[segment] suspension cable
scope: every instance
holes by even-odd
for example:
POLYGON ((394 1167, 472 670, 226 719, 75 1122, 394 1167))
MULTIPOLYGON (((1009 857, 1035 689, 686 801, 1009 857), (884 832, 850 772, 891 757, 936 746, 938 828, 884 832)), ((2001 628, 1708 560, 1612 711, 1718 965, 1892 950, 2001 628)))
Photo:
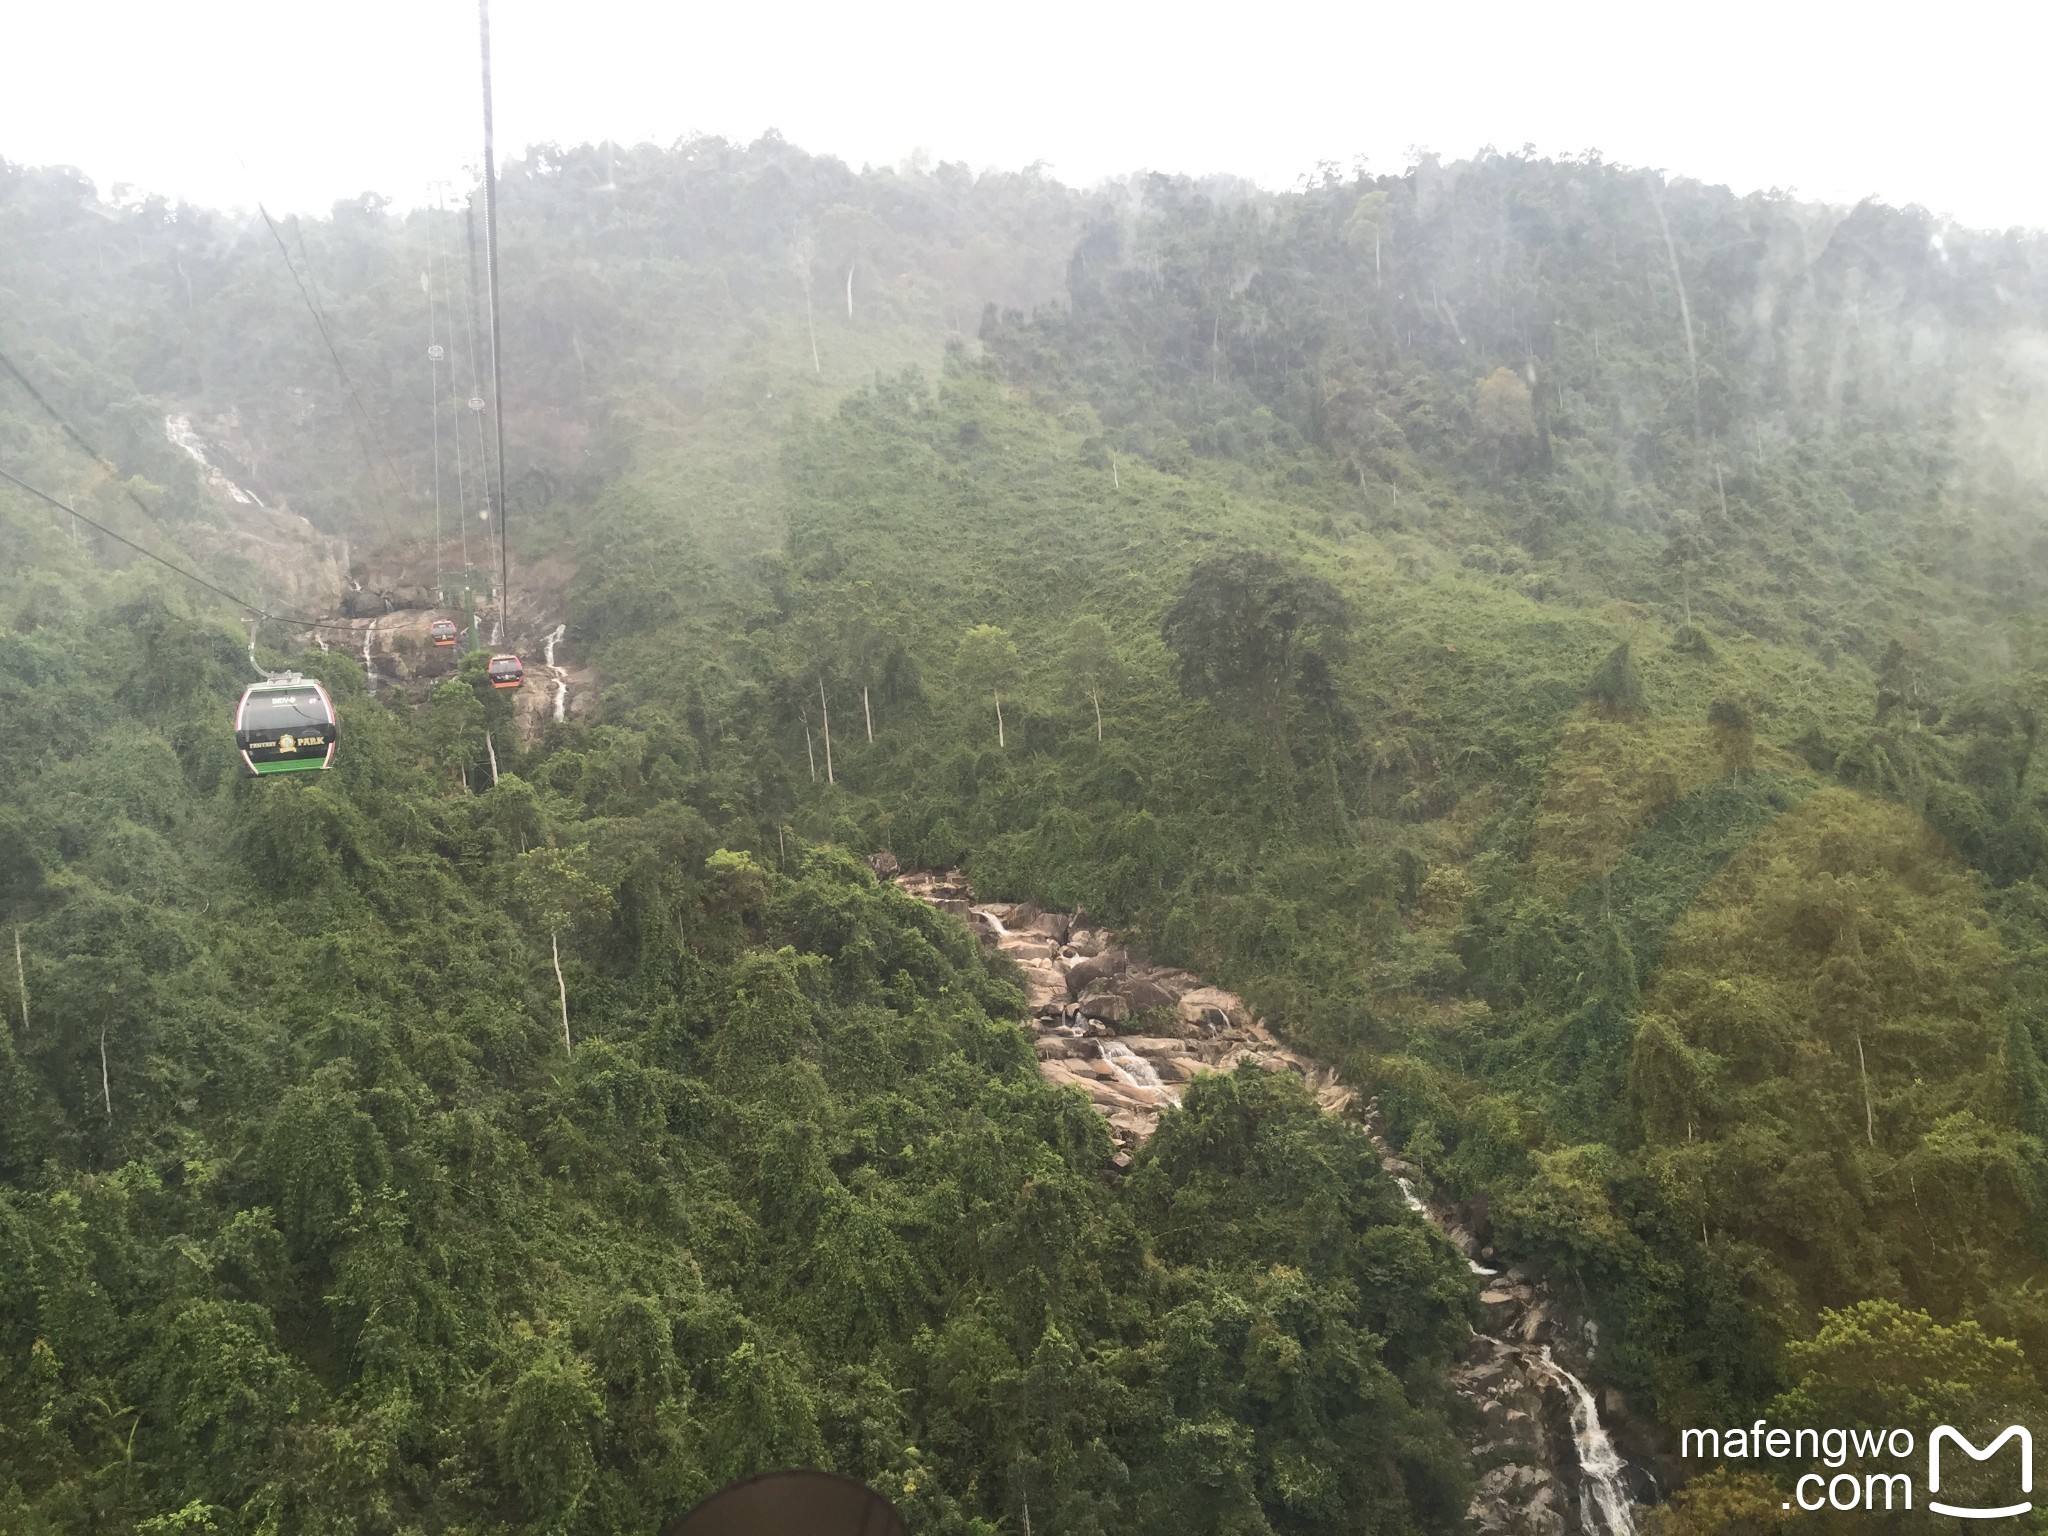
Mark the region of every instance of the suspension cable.
POLYGON ((437 601, 442 600, 442 485, 439 416, 440 403, 438 372, 443 350, 438 339, 438 322, 434 291, 434 263, 433 210, 425 214, 427 225, 427 258, 426 293, 429 316, 430 410, 433 428, 434 550, 437 601))
MULTIPOLYGON (((215 583, 184 568, 79 511, 71 505, 0 467, 0 478, 94 529, 100 533, 259 618, 287 621, 301 628, 353 634, 359 632, 349 626, 329 624, 288 612, 274 612, 258 607, 215 583)), ((142 504, 130 491, 130 499, 142 504)))
MULTIPOLYGON (((482 326, 479 302, 481 288, 476 237, 474 195, 465 204, 465 223, 469 269, 468 293, 470 314, 469 343, 471 370, 472 399, 483 400, 484 392, 477 347, 482 326)), ((481 408, 471 411, 476 426, 479 473, 486 510, 492 506, 490 469, 481 408)))
MULTIPOLYGON (((466 472, 461 422, 463 408, 459 385, 460 373, 456 357, 452 352, 449 359, 451 415, 458 487, 457 500, 457 518, 461 541, 464 577, 468 582, 470 570, 467 539, 467 522, 468 506, 465 480, 466 472)), ((447 283, 456 318, 451 318, 451 348, 459 325, 459 308, 454 305, 455 279, 449 276, 447 283)), ((436 252, 439 248, 437 227, 429 227, 436 252)), ((443 272, 453 270, 448 262, 443 261, 443 272)))
POLYGON ((510 642, 508 508, 502 409, 502 386, 493 111, 490 35, 489 0, 479 0, 483 136, 483 185, 485 204, 488 293, 491 328, 492 410, 495 430, 498 490, 497 527, 501 568, 501 589, 499 599, 500 629, 505 641, 510 642))
MULTIPOLYGON (((367 463, 371 457, 368 446, 362 435, 366 428, 376 441, 394 490, 402 483, 380 438, 376 436, 374 422, 342 360, 323 312, 302 278, 276 223, 259 199, 258 209, 266 224, 309 313, 318 328, 331 358, 361 418, 360 425, 351 420, 358 436, 358 445, 367 463)), ((304 244, 301 232, 300 241, 303 252, 304 244)))

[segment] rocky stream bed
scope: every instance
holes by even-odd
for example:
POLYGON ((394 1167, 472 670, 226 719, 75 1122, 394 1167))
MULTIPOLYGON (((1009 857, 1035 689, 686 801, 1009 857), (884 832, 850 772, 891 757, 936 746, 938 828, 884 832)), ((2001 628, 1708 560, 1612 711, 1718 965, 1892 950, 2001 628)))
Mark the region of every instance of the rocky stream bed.
POLYGON ((876 858, 877 871, 918 898, 966 919, 986 947, 1007 954, 1022 970, 1027 992, 1025 1019, 1046 1079, 1079 1087, 1111 1124, 1123 1167, 1196 1075, 1249 1063, 1301 1076, 1322 1111, 1359 1120, 1410 1205, 1464 1254, 1475 1276, 1484 1320, 1452 1374, 1453 1386, 1472 1407, 1465 1435, 1480 1477, 1468 1517, 1487 1536, 1635 1536, 1642 1502, 1657 1495, 1656 1480, 1644 1469, 1658 1457, 1648 1428, 1629 1418, 1618 1392, 1597 1396, 1581 1377, 1593 1374, 1594 1328, 1575 1319, 1545 1279, 1519 1266, 1492 1267, 1493 1252, 1460 1211, 1436 1197, 1424 1175, 1393 1152, 1382 1131, 1377 1103, 1341 1082, 1333 1070, 1289 1048, 1237 997, 1184 970, 1149 964, 1081 914, 1043 910, 1027 904, 978 903, 960 872, 899 874, 885 854, 876 858))

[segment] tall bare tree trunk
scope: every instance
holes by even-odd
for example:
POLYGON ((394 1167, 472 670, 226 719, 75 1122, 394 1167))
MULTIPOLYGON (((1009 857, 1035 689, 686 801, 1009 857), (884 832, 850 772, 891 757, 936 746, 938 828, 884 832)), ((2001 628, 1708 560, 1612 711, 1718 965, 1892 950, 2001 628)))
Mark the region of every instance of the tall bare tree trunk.
POLYGON ((1113 484, 1113 489, 1120 491, 1120 479, 1118 472, 1115 456, 1113 452, 1110 456, 1111 461, 1113 484))
POLYGON ((854 268, 850 263, 846 280, 846 301, 848 319, 854 318, 853 288, 854 268))
POLYGON ((822 370, 815 334, 812 311, 812 301, 810 283, 807 275, 804 286, 805 308, 807 331, 813 356, 814 374, 821 376, 822 370))
POLYGON ((869 691, 867 685, 863 685, 863 705, 866 728, 867 741, 871 744, 873 739, 872 718, 871 709, 869 703, 869 691))
POLYGON ((102 1025, 99 1038, 99 1048, 102 1072, 103 1101, 107 1118, 111 1120, 111 1107, 110 1086, 106 1045, 106 1027, 102 1025))
POLYGON ((1090 689, 1089 693, 1094 710, 1098 734, 1098 743, 1104 739, 1103 723, 1101 711, 1099 690, 1090 689))
POLYGON ((819 684, 821 703, 821 710, 825 757, 828 784, 836 783, 833 768, 829 720, 829 706, 827 701, 825 687, 821 676, 819 684))
POLYGON ((19 926, 17 924, 14 931, 14 947, 17 966, 17 978, 23 1030, 25 1037, 29 1031, 29 994, 26 986, 25 971, 19 926))
POLYGON ((558 933, 551 929, 551 951, 554 969, 557 979, 561 1018, 565 1047, 565 1055, 573 1057, 566 997, 566 988, 559 960, 558 933))
POLYGON ((807 753, 809 764, 811 782, 816 783, 816 759, 812 735, 806 717, 804 725, 807 753))
POLYGON ((994 690, 995 707, 999 733, 999 748, 1006 748, 1006 742, 1003 716, 1001 707, 1000 690, 994 690))
POLYGON ((1869 1145, 1874 1146, 1874 1119, 1864 1050, 1859 1026, 1856 1034, 1863 1099, 1866 1116, 1866 1138, 1869 1145))
POLYGON ((1703 435, 1697 359, 1688 299, 1675 248, 1662 205, 1662 201, 1653 188, 1651 198, 1658 219, 1674 282, 1677 288, 1688 355, 1693 402, 1696 442, 1703 435))
POLYGON ((499 781, 499 770, 491 734, 487 729, 486 736, 487 751, 492 777, 492 784, 495 788, 499 781))

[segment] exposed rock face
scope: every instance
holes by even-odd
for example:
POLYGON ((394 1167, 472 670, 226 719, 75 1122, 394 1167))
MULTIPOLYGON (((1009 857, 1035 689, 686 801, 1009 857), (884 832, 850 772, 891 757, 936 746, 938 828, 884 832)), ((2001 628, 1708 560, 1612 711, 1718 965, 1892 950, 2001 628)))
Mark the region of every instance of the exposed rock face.
POLYGON ((1026 986, 1029 1029, 1047 1079, 1081 1086, 1122 1142, 1132 1146, 1150 1135, 1164 1109, 1178 1103, 1180 1088, 1202 1071, 1229 1071, 1244 1059, 1304 1077, 1325 1111, 1340 1112, 1352 1097, 1331 1072, 1286 1049, 1235 995, 1204 986, 1190 973, 1137 960, 1099 931, 1078 928, 1067 914, 1049 913, 1028 904, 975 904, 963 876, 910 873, 896 880, 902 888, 934 905, 967 916, 987 947, 1004 952, 1021 968, 1026 986), (1146 1025, 1144 1033, 1122 1033, 1131 1025, 1146 1025))
POLYGON ((1635 1536, 1635 1500, 1655 1492, 1654 1484, 1615 1454, 1588 1391, 1563 1361, 1586 1368, 1585 1336, 1541 1280, 1516 1267, 1500 1273, 1480 1262, 1491 1255, 1471 1229, 1486 1222, 1483 1200, 1474 1211, 1426 1201, 1417 1191, 1427 1178, 1393 1153, 1380 1128, 1377 1100, 1361 1105, 1333 1071, 1285 1047, 1237 995, 1212 987, 1186 971, 1151 965, 1075 919, 1028 905, 976 904, 964 876, 951 872, 900 874, 895 882, 910 894, 968 919, 986 948, 1006 953, 1024 973, 1028 1030, 1045 1078, 1081 1087, 1125 1147, 1116 1164, 1128 1167, 1127 1151, 1148 1137, 1188 1082, 1204 1071, 1229 1071, 1245 1060, 1302 1077, 1325 1113, 1355 1112, 1411 1206, 1464 1253, 1479 1281, 1482 1324, 1450 1380, 1478 1412, 1466 1438, 1481 1474, 1467 1514, 1475 1529, 1489 1536, 1635 1536))

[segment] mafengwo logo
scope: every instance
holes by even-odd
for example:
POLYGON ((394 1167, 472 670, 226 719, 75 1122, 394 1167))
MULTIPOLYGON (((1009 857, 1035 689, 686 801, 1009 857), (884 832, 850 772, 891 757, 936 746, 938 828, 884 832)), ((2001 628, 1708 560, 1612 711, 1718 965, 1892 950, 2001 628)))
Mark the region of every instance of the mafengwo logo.
MULTIPOLYGON (((1928 1489, 1931 1496, 1941 1489, 1941 1456, 1944 1443, 1951 1443, 1974 1461, 1986 1462, 2010 1441, 2017 1439, 2020 1446, 2019 1492, 2031 1495, 2033 1476, 2032 1442, 2030 1432, 2021 1425, 2011 1425, 1985 1448, 1980 1449, 1952 1426, 1942 1425, 1933 1430, 1928 1443, 1928 1489)), ((1934 1513, 1967 1519, 1991 1519, 2017 1516, 2031 1512, 2031 1499, 1997 1507, 1955 1506, 1930 1498, 1928 1509, 1934 1513)))
MULTIPOLYGON (((1784 1508, 1836 1512, 1914 1510, 1916 1491, 1910 1473, 1897 1467, 1915 1454, 1916 1438, 1911 1429, 1774 1429, 1761 1420, 1749 1429, 1682 1431, 1680 1456, 1706 1458, 1721 1462, 1786 1460, 1820 1462, 1829 1472, 1807 1472, 1798 1478, 1784 1508), (1890 1469, 1864 1470, 1871 1461, 1892 1463, 1890 1469)), ((1951 1425, 1936 1426, 1927 1441, 1926 1513, 1958 1519, 1995 1521, 2032 1512, 2033 1446, 2029 1429, 2013 1423, 1981 1447, 1951 1425), (1992 1502, 2012 1491, 2015 1485, 1988 1472, 1964 1478, 1977 1501, 1965 1504, 1941 1500, 1946 1450, 1950 1485, 1976 1464, 1988 1463, 2014 1441, 2017 1446, 2017 1500, 1992 1502)))

